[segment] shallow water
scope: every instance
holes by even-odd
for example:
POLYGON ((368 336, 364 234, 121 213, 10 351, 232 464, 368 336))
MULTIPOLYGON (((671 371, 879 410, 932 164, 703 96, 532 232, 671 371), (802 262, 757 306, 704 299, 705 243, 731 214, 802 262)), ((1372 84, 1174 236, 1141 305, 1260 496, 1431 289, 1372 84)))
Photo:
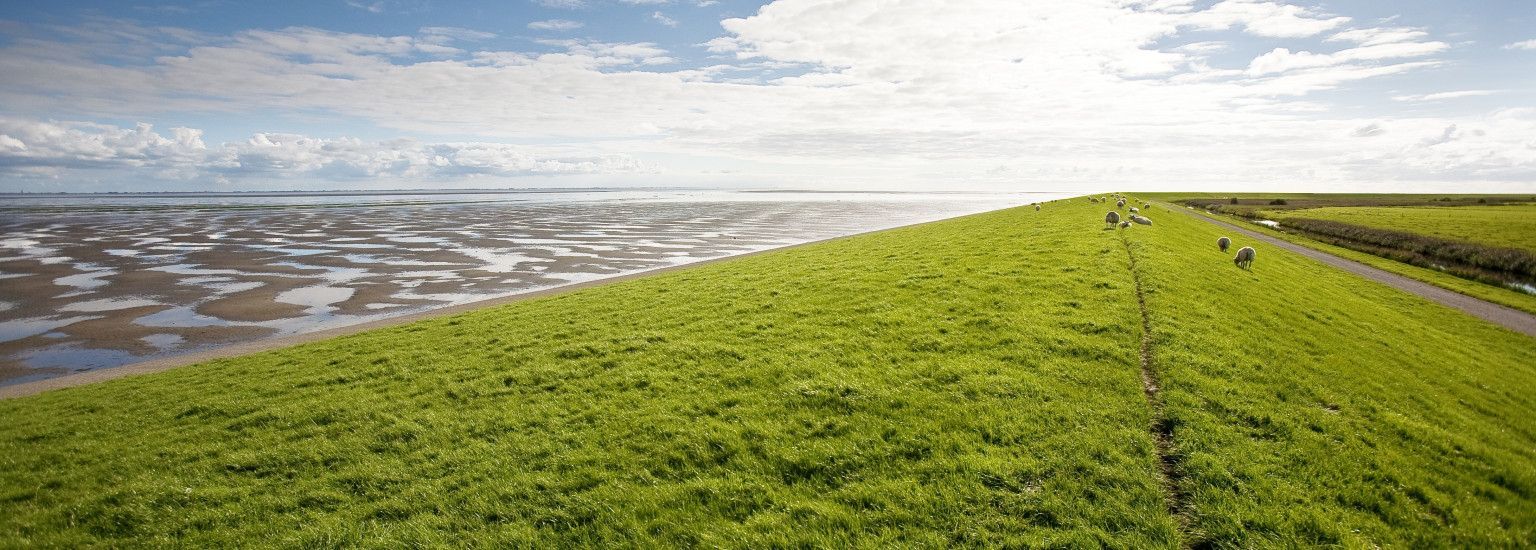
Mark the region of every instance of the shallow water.
POLYGON ((354 196, 323 194, 30 197, 9 196, 0 215, 0 364, 0 384, 113 366, 221 345, 350 324, 632 272, 1051 199, 1043 194, 770 193, 648 190, 434 195, 413 193, 354 196))

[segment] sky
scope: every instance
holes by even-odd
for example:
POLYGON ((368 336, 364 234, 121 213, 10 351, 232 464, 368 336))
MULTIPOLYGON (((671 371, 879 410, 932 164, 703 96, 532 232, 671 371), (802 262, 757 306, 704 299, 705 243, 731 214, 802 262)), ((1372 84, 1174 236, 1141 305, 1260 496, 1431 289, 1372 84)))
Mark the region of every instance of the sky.
POLYGON ((282 2, 102 0, 0 3, 0 191, 71 192, 644 186, 965 191, 1218 190, 1536 193, 1536 1, 1050 0, 317 0, 282 2))

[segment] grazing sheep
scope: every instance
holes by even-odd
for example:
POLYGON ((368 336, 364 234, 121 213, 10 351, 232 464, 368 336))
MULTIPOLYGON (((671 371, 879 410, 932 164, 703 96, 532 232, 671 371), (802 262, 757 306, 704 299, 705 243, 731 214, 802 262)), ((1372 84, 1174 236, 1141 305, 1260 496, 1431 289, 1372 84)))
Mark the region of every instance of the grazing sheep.
POLYGON ((1120 223, 1120 226, 1122 229, 1131 227, 1131 223, 1129 221, 1125 221, 1120 223))
POLYGON ((1116 204, 1117 208, 1123 208, 1127 202, 1123 199, 1119 199, 1116 204))
POLYGON ((1151 220, 1147 218, 1134 215, 1130 216, 1130 221, 1138 224, 1150 226, 1153 225, 1151 220))
POLYGON ((1227 252, 1230 246, 1231 242, 1229 238, 1223 236, 1218 239, 1217 243, 1220 251, 1224 253, 1227 252))
POLYGON ((1256 253, 1254 249, 1250 247, 1244 247, 1238 250, 1234 259, 1234 264, 1243 269, 1249 269, 1249 268, 1254 260, 1256 253))
POLYGON ((1143 209, 1150 209, 1150 205, 1151 206, 1149 202, 1144 202, 1143 205, 1143 209))
POLYGON ((1132 207, 1128 210, 1132 213, 1136 213, 1140 211, 1136 208, 1136 207, 1132 207))
POLYGON ((1106 214, 1105 219, 1107 226, 1112 227, 1120 222, 1119 212, 1111 211, 1106 214))
POLYGON ((1039 211, 1041 209, 1041 205, 1037 203, 1034 206, 1035 211, 1039 211))

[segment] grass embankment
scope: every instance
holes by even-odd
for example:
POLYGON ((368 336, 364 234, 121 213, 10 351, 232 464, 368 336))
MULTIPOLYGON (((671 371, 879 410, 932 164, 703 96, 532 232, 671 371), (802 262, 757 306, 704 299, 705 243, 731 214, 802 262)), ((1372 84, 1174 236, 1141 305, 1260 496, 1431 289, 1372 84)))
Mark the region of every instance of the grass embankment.
POLYGON ((1259 253, 1252 273, 1231 269, 1230 256, 1215 249, 1222 229, 1189 216, 1166 213, 1155 218, 1159 226, 1133 236, 1153 321, 1155 357, 1189 507, 1199 539, 1245 546, 1315 545, 1432 547, 1521 545, 1536 538, 1536 379, 1536 342, 1404 293, 1234 235, 1234 246, 1254 245, 1259 253))
POLYGON ((1529 253, 1511 263, 1507 248, 1525 250, 1536 245, 1536 227, 1528 217, 1536 215, 1536 198, 1519 195, 1479 195, 1243 194, 1237 207, 1225 203, 1221 193, 1154 193, 1146 196, 1201 208, 1210 204, 1229 221, 1291 242, 1330 253, 1437 286, 1530 313, 1536 313, 1536 296, 1510 287, 1507 281, 1526 279, 1499 268, 1529 265, 1529 253), (1332 211, 1381 212, 1379 216, 1366 217, 1351 213, 1341 234, 1346 237, 1360 228, 1376 228, 1385 230, 1363 242, 1286 227, 1279 231, 1247 222, 1256 219, 1273 219, 1295 224, 1302 218, 1330 219, 1332 211), (1496 272, 1488 272, 1474 265, 1458 265, 1457 250, 1477 257, 1486 251, 1496 272), (1451 252, 1450 257, 1427 257, 1421 252, 1427 249, 1451 252), (1329 206, 1342 204, 1385 204, 1402 206, 1380 207, 1351 207, 1329 206), (1425 240, 1385 232, 1424 234, 1425 240), (1472 243, 1472 247, 1460 247, 1443 239, 1472 243), (1287 206, 1267 205, 1275 199, 1286 199, 1287 206), (1476 201, 1502 204, 1488 207, 1476 201), (1412 207, 1421 204, 1440 205, 1435 207, 1412 207), (1400 250, 1384 245, 1403 244, 1400 250))
POLYGON ((27 543, 75 544, 126 540, 226 547, 245 540, 297 545, 443 543, 527 544, 802 545, 1108 544, 1158 547, 1174 541, 1176 524, 1164 511, 1136 364, 1139 332, 1125 256, 1118 244, 1063 213, 1047 219, 1017 210, 811 246, 290 349, 0 403, 0 538, 27 543))
POLYGON ((1160 199, 1246 217, 1256 217, 1262 212, 1331 207, 1391 207, 1414 206, 1457 207, 1536 203, 1536 196, 1500 194, 1486 195, 1459 194, 1335 193, 1161 193, 1145 193, 1145 197, 1160 199))
POLYGON ((857 237, 231 360, 0 403, 0 534, 17 544, 422 544, 913 545, 1105 545, 1148 547, 1183 544, 1510 545, 1536 537, 1536 349, 1531 340, 1400 292, 1262 246, 1253 272, 1238 271, 1214 246, 1217 228, 1154 208, 1155 225, 1123 234, 1138 257, 1163 405, 1157 418, 1142 393, 1139 364, 1141 320, 1121 231, 1100 231, 1104 206, 1078 199, 857 237), (1164 487, 1153 425, 1171 426, 1175 492, 1164 487))
POLYGON ((1243 226, 1247 229, 1259 232, 1297 244, 1332 254, 1443 288, 1530 313, 1536 314, 1536 295, 1461 277, 1441 271, 1412 265, 1375 255, 1323 242, 1294 233, 1250 223, 1241 218, 1216 214, 1215 218, 1243 226))
POLYGON ((1275 219, 1300 218, 1334 221, 1354 225, 1413 233, 1446 239, 1484 244, 1497 247, 1514 248, 1536 253, 1536 203, 1497 206, 1423 207, 1330 207, 1274 212, 1275 219))

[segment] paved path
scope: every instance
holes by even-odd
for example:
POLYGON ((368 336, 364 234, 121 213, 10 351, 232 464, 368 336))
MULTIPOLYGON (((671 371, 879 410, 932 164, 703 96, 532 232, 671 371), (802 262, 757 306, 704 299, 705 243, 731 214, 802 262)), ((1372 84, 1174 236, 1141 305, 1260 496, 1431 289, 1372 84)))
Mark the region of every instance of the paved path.
POLYGON ((1479 299, 1314 249, 1290 242, 1197 213, 1184 212, 1185 208, 1171 204, 1164 204, 1167 209, 1181 212, 1284 249, 1294 252, 1332 266, 1422 297, 1529 336, 1536 337, 1536 315, 1479 299))

